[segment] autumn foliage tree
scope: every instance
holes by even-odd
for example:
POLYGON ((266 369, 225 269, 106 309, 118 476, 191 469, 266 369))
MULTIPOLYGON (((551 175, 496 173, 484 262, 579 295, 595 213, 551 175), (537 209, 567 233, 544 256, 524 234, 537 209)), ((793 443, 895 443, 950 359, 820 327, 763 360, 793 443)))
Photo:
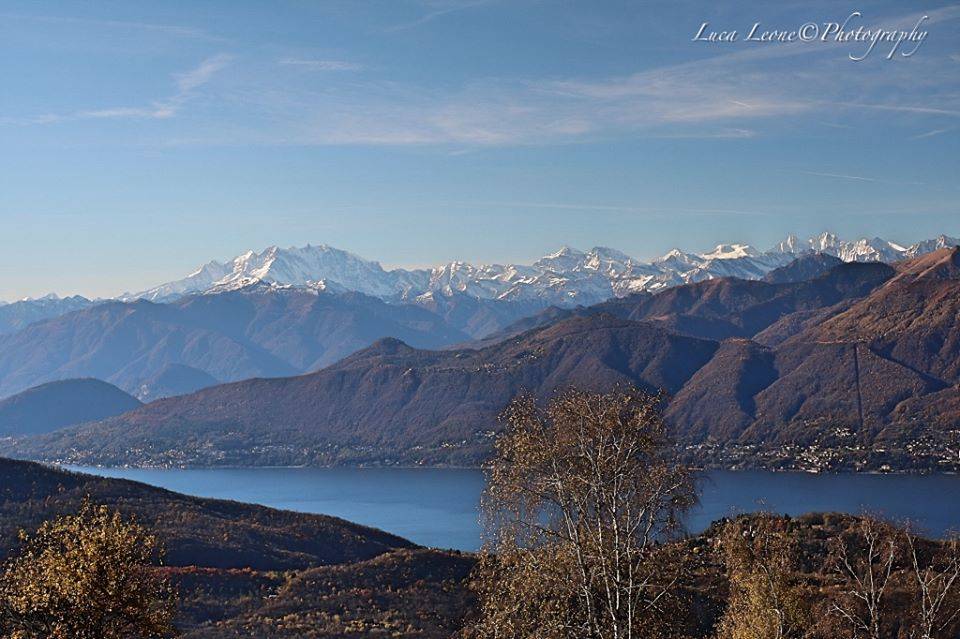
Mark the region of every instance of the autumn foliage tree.
POLYGON ((0 575, 0 635, 14 639, 133 639, 167 637, 173 634, 172 620, 175 609, 175 598, 169 585, 152 566, 159 558, 158 541, 141 526, 102 506, 84 502, 76 514, 58 517, 45 523, 32 535, 21 533, 23 549, 5 564, 0 575))
POLYGON ((681 517, 695 502, 694 481, 686 468, 676 462, 661 414, 662 398, 632 389, 603 395, 573 390, 558 395, 543 409, 528 395, 516 399, 502 415, 508 428, 498 440, 483 504, 487 519, 487 538, 474 583, 480 602, 480 617, 474 631, 481 638, 619 639, 664 636, 679 622, 672 612, 681 563, 668 555, 667 543, 681 528, 681 517))
POLYGON ((797 551, 795 539, 790 534, 788 519, 764 514, 735 519, 724 526, 719 540, 730 583, 730 592, 725 613, 720 622, 718 639, 800 639, 811 624, 811 601, 802 584, 796 578, 797 551))
POLYGON ((801 548, 804 536, 789 517, 756 514, 743 516, 725 524, 717 540, 726 569, 730 592, 715 636, 719 639, 956 639, 960 636, 960 543, 955 539, 937 541, 920 538, 907 528, 871 516, 851 518, 824 542, 806 536, 806 552, 801 548), (806 570, 801 567, 804 562, 810 562, 806 570))

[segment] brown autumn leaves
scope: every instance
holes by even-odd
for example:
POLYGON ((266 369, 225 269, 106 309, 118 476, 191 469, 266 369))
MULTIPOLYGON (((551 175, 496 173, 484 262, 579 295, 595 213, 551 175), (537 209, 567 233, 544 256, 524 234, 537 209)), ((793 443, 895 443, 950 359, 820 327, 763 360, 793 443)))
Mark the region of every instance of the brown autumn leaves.
POLYGON ((160 557, 156 539, 141 526, 103 507, 85 501, 77 514, 58 517, 45 523, 31 536, 21 534, 23 546, 19 554, 7 562, 0 577, 0 636, 16 639, 105 639, 166 637, 174 633, 172 624, 176 601, 170 586, 153 567, 160 557))

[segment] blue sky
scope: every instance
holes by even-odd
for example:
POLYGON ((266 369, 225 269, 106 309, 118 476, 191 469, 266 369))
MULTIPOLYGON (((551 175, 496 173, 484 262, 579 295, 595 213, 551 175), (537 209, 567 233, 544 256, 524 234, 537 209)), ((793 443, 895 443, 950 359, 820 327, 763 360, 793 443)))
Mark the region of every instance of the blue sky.
POLYGON ((645 259, 677 246, 700 251, 720 242, 745 241, 764 249, 789 232, 812 234, 829 229, 846 236, 879 235, 905 243, 944 233, 960 235, 960 5, 945 3, 734 2, 565 0, 388 0, 25 2, 6 0, 0 9, 0 300, 54 292, 107 296, 177 278, 201 263, 276 244, 327 243, 391 265, 420 266, 458 259, 480 262, 528 261, 563 244, 612 246, 645 259), (887 59, 883 43, 863 61, 850 61, 866 48, 859 43, 749 43, 742 40, 752 23, 788 31, 808 22, 844 21, 855 9, 863 12, 850 25, 909 29, 925 14, 928 37, 912 56, 887 59), (692 42, 704 20, 713 28, 740 31, 739 43, 692 42))

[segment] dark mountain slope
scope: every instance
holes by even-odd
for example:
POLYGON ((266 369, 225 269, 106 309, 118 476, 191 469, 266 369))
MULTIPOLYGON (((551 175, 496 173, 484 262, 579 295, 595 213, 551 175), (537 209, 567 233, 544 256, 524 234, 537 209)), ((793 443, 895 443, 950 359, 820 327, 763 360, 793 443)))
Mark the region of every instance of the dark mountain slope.
POLYGON ((786 265, 773 270, 765 275, 762 280, 769 283, 780 284, 801 282, 814 279, 825 274, 834 268, 844 263, 840 258, 824 253, 816 253, 800 257, 786 265))
MULTIPOLYGON (((220 639, 242 637, 285 639, 352 637, 414 637, 422 639, 456 637, 465 617, 473 608, 476 602, 466 583, 475 562, 475 556, 425 549, 395 551, 366 561, 343 565, 325 566, 285 575, 272 590, 270 596, 236 596, 240 610, 231 610, 226 619, 218 623, 203 623, 185 633, 184 639, 220 639)), ((242 584, 247 575, 233 578, 242 584)), ((207 580, 199 579, 208 590, 207 580)))
POLYGON ((85 496, 133 516, 156 532, 167 548, 167 564, 174 566, 194 565, 221 568, 250 568, 268 570, 301 568, 369 559, 394 549, 413 547, 411 543, 390 534, 331 517, 302 514, 233 502, 190 497, 134 482, 66 472, 32 463, 0 459, 0 556, 16 547, 18 530, 35 528, 40 522, 54 515, 74 510, 85 496))
POLYGON ((960 385, 955 385, 937 392, 922 396, 908 399, 899 404, 892 413, 891 420, 908 434, 916 430, 922 431, 927 428, 952 433, 952 443, 956 446, 960 441, 960 385))
POLYGON ((574 317, 582 317, 597 314, 591 307, 580 306, 570 309, 551 306, 540 312, 518 320, 499 330, 492 333, 481 339, 477 339, 463 344, 454 344, 451 348, 462 348, 481 349, 519 336, 530 331, 574 317))
POLYGON ((677 425, 684 439, 690 441, 734 441, 756 420, 755 396, 778 378, 773 352, 749 340, 735 339, 723 342, 714 357, 691 377, 670 403, 665 416, 670 423, 677 425))
POLYGON ((796 341, 862 341, 869 344, 872 350, 915 370, 951 383, 960 382, 960 248, 940 250, 917 259, 899 264, 898 275, 868 297, 842 313, 796 336, 796 341))
POLYGON ((869 443, 897 420, 892 415, 900 403, 936 393, 944 388, 942 383, 880 356, 860 343, 801 343, 770 350, 748 340, 731 340, 723 343, 714 358, 696 373, 670 403, 666 415, 681 439, 687 442, 747 443, 769 445, 788 443, 810 444, 832 429, 842 429, 856 435, 859 443, 869 443))
POLYGON ((622 298, 614 298, 601 303, 589 306, 578 306, 571 308, 565 308, 554 306, 548 307, 537 313, 526 316, 489 335, 483 339, 473 342, 470 346, 477 348, 494 344, 523 334, 529 331, 575 317, 586 317, 594 315, 606 314, 623 319, 627 319, 632 311, 641 301, 652 297, 652 293, 643 292, 632 294, 622 298))
POLYGON ((854 343, 800 344, 777 351, 776 365, 780 374, 778 380, 755 395, 756 421, 742 436, 742 440, 768 443, 797 441, 809 443, 829 428, 845 428, 858 435, 861 442, 870 442, 883 428, 896 405, 906 399, 940 390, 941 385, 902 366, 876 355, 864 346, 854 343))
POLYGON ((49 432, 63 427, 88 421, 99 420, 120 414, 141 406, 141 402, 111 384, 95 379, 72 379, 43 384, 0 401, 0 437, 31 435, 49 432))
POLYGON ((834 316, 842 313, 859 300, 859 298, 844 299, 837 304, 819 309, 798 311, 785 315, 769 326, 753 336, 753 341, 768 347, 775 347, 834 316))
POLYGON ((879 438, 906 441, 923 433, 941 437, 960 426, 960 401, 956 384, 960 334, 960 271, 957 251, 946 250, 897 265, 897 275, 862 299, 848 299, 831 308, 789 314, 756 337, 774 348, 767 350, 750 343, 725 344, 710 363, 703 367, 678 394, 668 411, 680 434, 687 440, 738 441, 770 445, 789 442, 812 443, 829 433, 848 432, 861 447, 879 438), (746 396, 739 395, 756 378, 769 382, 746 396))
POLYGON ((101 423, 66 430, 23 444, 20 453, 43 458, 59 458, 75 447, 83 451, 80 458, 119 461, 134 447, 153 460, 192 462, 188 454, 207 446, 224 453, 222 464, 248 460, 254 448, 262 449, 254 463, 327 463, 335 461, 434 460, 475 463, 488 451, 488 432, 497 429, 496 416, 516 393, 525 390, 544 397, 557 388, 574 385, 601 389, 620 383, 676 392, 713 354, 717 345, 713 342, 669 334, 649 324, 620 320, 606 315, 571 319, 482 350, 430 351, 416 350, 394 339, 384 340, 318 373, 286 379, 258 379, 210 388, 188 396, 165 399, 101 423))
POLYGON ((782 318, 793 313, 820 309, 834 305, 843 300, 865 296, 895 274, 893 268, 885 264, 845 263, 812 280, 781 284, 733 279, 717 279, 676 287, 642 300, 628 312, 631 320, 659 322, 666 330, 709 339, 723 339, 731 337, 752 337, 782 318))
POLYGON ((436 348, 468 339, 468 335, 451 328, 435 313, 415 305, 390 305, 378 299, 358 293, 314 293, 298 289, 280 290, 253 287, 245 290, 191 297, 174 304, 188 320, 197 325, 226 334, 237 340, 254 344, 300 371, 309 372, 330 364, 384 337, 394 337, 420 348, 436 348))
POLYGON ((523 318, 536 314, 546 306, 542 300, 523 300, 483 299, 461 293, 455 292, 450 295, 436 295, 432 293, 419 297, 415 302, 417 306, 428 309, 443 319, 448 326, 460 331, 474 339, 484 339, 523 318))
POLYGON ((170 363, 166 365, 155 375, 141 384, 138 388, 136 394, 141 401, 147 402, 166 397, 187 394, 212 386, 216 385, 220 382, 204 371, 181 364, 170 363))

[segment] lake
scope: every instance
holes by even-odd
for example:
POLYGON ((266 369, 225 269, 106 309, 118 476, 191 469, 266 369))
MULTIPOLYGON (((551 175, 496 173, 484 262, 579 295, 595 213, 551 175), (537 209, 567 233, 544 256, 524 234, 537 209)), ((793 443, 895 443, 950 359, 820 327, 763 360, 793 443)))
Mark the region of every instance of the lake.
MULTIPOLYGON (((484 481, 482 471, 469 469, 279 468, 223 469, 110 469, 73 466, 69 469, 104 476, 134 480, 192 495, 254 503, 276 508, 332 515, 392 532, 422 545, 475 551, 481 543, 477 508, 484 481)), ((703 475, 700 506, 691 514, 688 525, 692 533, 701 531, 713 520, 740 512, 763 510, 794 515, 814 511, 869 512, 900 520, 911 520, 931 535, 940 536, 947 531, 960 529, 960 475, 885 475, 778 473, 759 471, 713 471, 703 475)))

